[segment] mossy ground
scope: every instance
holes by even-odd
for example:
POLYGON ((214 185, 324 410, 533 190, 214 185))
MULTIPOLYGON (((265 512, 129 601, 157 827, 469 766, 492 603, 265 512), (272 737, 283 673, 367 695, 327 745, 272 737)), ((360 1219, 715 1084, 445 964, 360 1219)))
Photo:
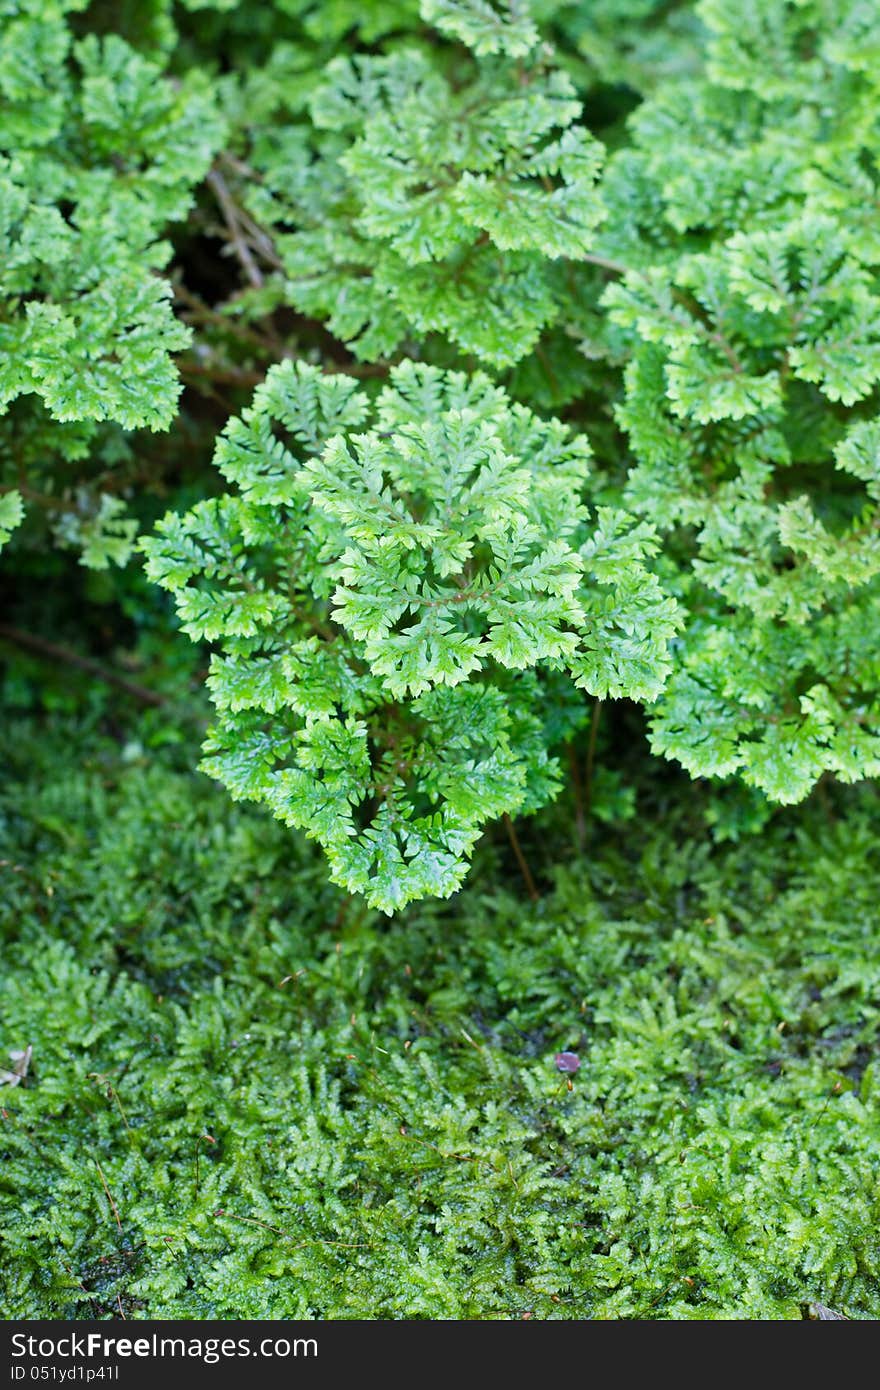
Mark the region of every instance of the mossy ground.
POLYGON ((800 1318, 802 1302, 816 1299, 855 1318, 880 1316, 880 1141, 877 1042, 880 1013, 876 796, 862 791, 776 818, 762 835, 714 847, 689 797, 672 798, 689 809, 594 832, 585 855, 570 854, 532 906, 500 842, 487 845, 468 887, 456 899, 380 920, 327 886, 319 854, 263 814, 236 806, 175 751, 104 733, 65 713, 6 722, 3 732, 0 1048, 34 1047, 27 1083, 0 1091, 0 1301, 7 1317, 350 1318, 800 1318), (583 1059, 570 1088, 552 1060, 565 1047, 583 1059))

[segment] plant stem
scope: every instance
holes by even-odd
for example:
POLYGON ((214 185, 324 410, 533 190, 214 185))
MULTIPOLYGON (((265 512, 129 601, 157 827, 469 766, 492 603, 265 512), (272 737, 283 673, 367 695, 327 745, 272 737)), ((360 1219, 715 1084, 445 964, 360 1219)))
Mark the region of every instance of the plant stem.
POLYGON ((95 1161, 103 1187, 113 1213, 118 1228, 121 1233, 122 1225, 118 1208, 110 1190, 101 1166, 96 1158, 95 1161))
POLYGON ((583 850, 585 842, 586 824, 583 790, 576 748, 573 743, 568 746, 568 756, 575 811, 575 838, 578 849, 583 850))
POLYGON ((251 387, 261 384, 265 378, 265 372, 239 367, 216 367, 187 358, 177 360, 178 369, 184 377, 206 378, 208 381, 236 386, 251 387))
POLYGON ((219 171, 215 168, 208 173, 206 181, 214 194, 222 212, 232 246, 243 270, 251 285, 257 288, 263 287, 264 279, 252 255, 242 231, 240 211, 219 171))
POLYGON ((0 623, 0 638, 53 661, 71 665, 92 675, 103 682, 113 685, 143 703, 156 707, 165 706, 168 702, 164 695, 133 682, 87 657, 62 646, 4 623, 0 623))
POLYGON ((251 347, 274 357, 281 346, 278 341, 240 322, 231 315, 221 313, 207 304, 178 278, 174 285, 174 297, 182 305, 186 306, 189 312, 182 315, 188 322, 197 322, 214 325, 251 347))
POLYGON ((530 898, 533 902, 537 902, 540 896, 538 892, 532 875, 524 855, 511 818, 505 811, 503 818, 507 833, 530 898))
POLYGON ((584 783, 584 809, 588 812, 591 804, 594 765, 599 724, 603 703, 602 699, 597 699, 594 704, 585 766, 584 783))
POLYGON ((618 261, 599 255, 586 253, 580 256, 578 259, 606 270, 610 273, 618 275, 625 275, 635 268, 629 266, 623 262, 618 261))

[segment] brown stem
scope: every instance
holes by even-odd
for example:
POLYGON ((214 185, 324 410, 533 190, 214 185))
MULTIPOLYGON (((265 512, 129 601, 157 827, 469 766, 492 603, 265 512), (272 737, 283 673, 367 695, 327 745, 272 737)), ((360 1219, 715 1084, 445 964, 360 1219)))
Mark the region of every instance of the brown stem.
POLYGON ((187 307, 189 312, 182 315, 188 322, 212 324, 223 330, 232 336, 263 353, 276 354, 280 345, 278 341, 242 323, 231 315, 224 314, 207 304, 181 281, 177 281, 174 286, 174 297, 177 302, 187 307))
POLYGON ((742 373, 744 369, 741 361, 732 346, 720 331, 715 331, 706 329, 706 333, 710 340, 718 346, 730 364, 734 372, 738 373, 742 373))
POLYGON ((46 511, 68 511, 70 504, 63 499, 44 493, 32 488, 21 479, 19 479, 17 485, 20 492, 26 500, 34 503, 46 511))
POLYGON ((222 176, 217 169, 213 169, 207 174, 206 182, 213 192, 222 212, 229 235, 230 242, 246 276, 253 287, 261 288, 264 282, 263 276, 256 263, 242 231, 240 212, 222 176))
POLYGON ((583 791, 577 754, 574 744, 570 744, 568 748, 568 755, 575 810, 575 833, 576 843, 579 850, 584 849, 586 830, 586 823, 583 791))
POLYGON ((177 365, 182 376, 205 378, 209 381, 238 386, 257 386, 265 380, 265 373, 249 369, 229 367, 220 368, 188 359, 178 359, 177 365))
POLYGON ((578 259, 606 270, 613 274, 622 275, 629 273, 634 267, 627 266, 625 263, 598 255, 586 253, 578 257, 578 259))
POLYGON ((0 638, 53 661, 71 665, 92 675, 104 682, 118 688, 143 703, 156 707, 165 706, 168 702, 164 695, 133 682, 87 657, 62 646, 4 623, 0 623, 0 638))
POLYGON ((331 358, 324 358, 320 368, 326 374, 340 373, 360 379, 383 378, 387 376, 391 369, 391 363, 387 361, 369 362, 362 362, 354 361, 343 363, 331 358))
POLYGON ((112 1210, 118 1229, 122 1232, 122 1225, 118 1208, 107 1183, 106 1179, 100 1164, 96 1158, 95 1161, 104 1190, 112 1210))
POLYGON ((594 765, 599 724, 603 703, 601 699, 597 699, 594 704, 585 768, 584 783, 584 803, 587 811, 591 803, 594 765))
POLYGON ((221 151, 218 156, 218 161, 225 165, 235 173, 248 179, 263 182, 260 174, 248 164, 227 151, 221 151))
MULTIPOLYGON (((715 344, 728 360, 734 372, 742 373, 744 369, 743 365, 732 346, 719 329, 714 330, 704 324, 697 318, 695 322, 706 338, 715 344)), ((648 280, 645 272, 636 267, 628 266, 624 263, 603 256, 586 253, 578 258, 582 261, 594 265, 616 275, 624 275, 632 272, 641 280, 648 280)), ((685 307, 690 315, 694 315, 694 308, 687 295, 673 286, 672 291, 673 298, 685 307)))
POLYGON ((277 271, 285 271, 284 263, 278 255, 270 237, 265 231, 250 215, 245 209, 239 208, 238 213, 241 224, 250 238, 250 243, 259 253, 263 259, 277 271))
POLYGON ((826 820, 833 823, 836 819, 831 799, 829 795, 828 780, 828 775, 826 771, 820 777, 815 786, 816 797, 826 820))
POLYGON ((524 855, 511 818, 505 811, 503 818, 508 837, 522 875, 530 899, 536 903, 539 899, 539 895, 532 875, 524 855))

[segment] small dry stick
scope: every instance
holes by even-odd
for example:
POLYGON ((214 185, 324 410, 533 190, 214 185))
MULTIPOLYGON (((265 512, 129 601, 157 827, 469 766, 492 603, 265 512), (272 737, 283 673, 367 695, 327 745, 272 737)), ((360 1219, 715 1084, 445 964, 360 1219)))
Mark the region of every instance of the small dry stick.
POLYGON ((182 316, 189 321, 213 324, 250 346, 264 353, 273 353, 278 346, 276 342, 230 315, 221 313, 206 303, 180 280, 174 282, 174 299, 190 311, 182 316))
POLYGON ((591 802, 594 765, 599 724, 603 703, 601 699, 597 699, 594 704, 585 768, 584 785, 584 803, 586 810, 589 810, 591 802))
POLYGON ((246 368, 225 366, 214 366, 187 358, 181 358, 176 362, 183 377, 206 378, 209 382, 244 387, 260 385, 265 379, 265 372, 246 368))
POLYGON ((203 1142, 213 1145, 216 1143, 215 1138, 204 1131, 197 1139, 195 1150, 195 1194, 198 1195, 200 1186, 200 1146, 203 1142))
POLYGON ((95 1159, 96 1166, 105 1192, 113 1212, 118 1229, 122 1232, 122 1226, 118 1208, 111 1193, 101 1166, 97 1159, 95 1159))
POLYGON ((118 1093, 115 1087, 108 1080, 106 1074, 96 1073, 90 1073, 89 1077, 95 1081, 97 1085, 106 1085, 107 1089, 106 1093, 108 1098, 112 1100, 117 1106, 130 1141, 133 1139, 132 1131, 118 1093))
MULTIPOLYGON (((253 1218, 239 1216, 219 1208, 214 1214, 215 1216, 222 1215, 229 1219, 265 1229, 279 1235, 288 1240, 294 1239, 291 1233, 283 1229, 253 1218)), ((334 1246, 347 1249, 370 1249, 368 1245, 317 1238, 313 1238, 298 1242, 293 1249, 300 1249, 312 1244, 320 1244, 334 1246)))
POLYGON ((569 744, 568 755, 575 810, 575 838, 578 849, 583 850, 585 841, 586 825, 584 802, 577 752, 574 744, 569 744))
POLYGON ((511 818, 505 811, 503 818, 509 839, 519 866, 530 899, 536 903, 539 899, 539 895, 532 875, 524 855, 511 818))
POLYGON ((4 623, 0 623, 0 638, 46 658, 71 665, 92 675, 104 682, 115 686, 143 703, 158 707, 167 704, 166 697, 129 680, 102 666, 98 663, 69 649, 4 623))
POLYGON ((221 209, 234 251, 251 285, 258 288, 265 282, 242 232, 240 212, 221 174, 216 169, 212 169, 207 176, 206 182, 214 194, 221 209))

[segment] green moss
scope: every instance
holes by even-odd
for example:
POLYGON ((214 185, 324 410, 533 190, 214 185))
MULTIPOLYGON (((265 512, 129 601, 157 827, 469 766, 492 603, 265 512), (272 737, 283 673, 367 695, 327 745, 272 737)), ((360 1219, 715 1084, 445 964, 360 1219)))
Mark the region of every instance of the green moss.
POLYGON ((839 820, 809 809, 777 817, 760 837, 714 850, 694 819, 595 840, 589 860, 570 861, 536 907, 478 864, 472 886, 449 903, 421 906, 389 924, 326 885, 318 855, 263 814, 234 807, 205 779, 175 770, 172 754, 112 743, 60 719, 51 727, 6 727, 4 756, 11 769, 0 808, 3 974, 0 983, 0 1048, 34 1047, 27 1083, 0 1091, 0 1301, 8 1316, 420 1318, 799 1318, 801 1302, 815 1298, 854 1317, 880 1316, 880 1135, 876 1114, 880 945, 875 928, 875 797, 850 792, 839 820), (552 1062, 558 1049, 574 1048, 583 1060, 570 1089, 552 1062))

